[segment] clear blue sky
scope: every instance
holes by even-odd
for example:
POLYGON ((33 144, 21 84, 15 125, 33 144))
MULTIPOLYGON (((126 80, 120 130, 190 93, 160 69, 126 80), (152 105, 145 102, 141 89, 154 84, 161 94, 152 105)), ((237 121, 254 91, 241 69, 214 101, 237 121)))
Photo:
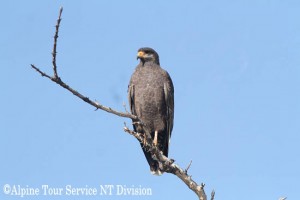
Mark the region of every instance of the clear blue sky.
MULTIPOLYGON (((139 199, 196 199, 195 194, 173 175, 168 174, 158 177, 152 175, 137 141, 131 136, 123 132, 123 121, 130 125, 130 120, 96 110, 92 107, 38 74, 30 68, 31 62, 48 73, 52 72, 51 61, 54 27, 60 6, 64 7, 58 46, 58 71, 64 81, 87 96, 123 112, 123 102, 127 102, 127 84, 137 63, 136 57, 137 49, 146 46, 152 47, 159 53, 162 66, 171 74, 175 87, 175 120, 170 149, 170 157, 183 167, 193 160, 190 172, 198 183, 204 182, 206 192, 216 189, 216 199, 230 200, 277 199, 285 195, 290 199, 299 199, 300 159, 300 55, 300 1, 263 0, 241 1, 109 1, 2 1, 0 8, 1 29, 0 34, 1 97, 0 102, 0 199, 21 199, 17 196, 5 195, 2 189, 5 184, 26 186, 39 188, 44 184, 54 187, 64 187, 69 184, 75 187, 97 187, 107 184, 148 187, 152 189, 152 196, 57 196, 53 199, 139 199)), ((49 199, 49 196, 30 196, 23 199, 49 199)))

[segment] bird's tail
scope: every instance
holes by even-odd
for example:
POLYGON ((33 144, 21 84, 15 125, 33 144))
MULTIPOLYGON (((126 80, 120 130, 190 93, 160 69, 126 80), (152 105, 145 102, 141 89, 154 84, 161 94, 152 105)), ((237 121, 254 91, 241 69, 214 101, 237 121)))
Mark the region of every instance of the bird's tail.
POLYGON ((151 174, 154 175, 159 176, 163 174, 163 172, 158 169, 159 170, 153 171, 150 169, 151 174))
POLYGON ((143 148, 143 145, 141 144, 143 152, 144 152, 145 156, 150 167, 150 171, 152 175, 162 175, 163 172, 159 170, 159 164, 156 160, 155 161, 152 157, 151 153, 143 148))
MULTIPOLYGON (((144 153, 148 163, 150 167, 150 170, 151 174, 156 175, 161 175, 163 174, 163 170, 162 172, 159 167, 159 163, 155 160, 152 157, 151 153, 148 151, 144 149, 143 144, 141 144, 142 149, 144 153)), ((165 134, 158 134, 157 141, 157 147, 158 147, 160 151, 162 151, 164 156, 168 157, 169 139, 169 137, 161 137, 167 135, 166 131, 165 134)), ((155 138, 155 132, 151 133, 152 138, 155 138)))

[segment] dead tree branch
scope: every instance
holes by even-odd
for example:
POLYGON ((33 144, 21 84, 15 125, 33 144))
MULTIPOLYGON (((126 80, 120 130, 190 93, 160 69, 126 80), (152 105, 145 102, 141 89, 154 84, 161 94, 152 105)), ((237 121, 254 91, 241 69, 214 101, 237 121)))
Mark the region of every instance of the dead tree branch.
POLYGON ((62 6, 59 11, 59 16, 57 20, 56 29, 54 37, 54 42, 52 54, 53 75, 54 76, 51 76, 40 70, 39 68, 35 67, 35 65, 31 64, 31 67, 34 69, 44 77, 46 77, 57 84, 66 89, 87 103, 93 106, 97 109, 100 109, 118 116, 123 117, 134 119, 135 119, 136 121, 137 117, 129 113, 125 113, 116 111, 112 109, 109 107, 104 106, 100 104, 96 101, 93 101, 88 98, 72 88, 61 80, 62 79, 58 76, 57 69, 56 59, 57 51, 56 52, 58 34, 61 20, 61 15, 63 10, 62 6))
POLYGON ((61 16, 63 9, 63 7, 61 7, 59 11, 59 15, 56 26, 55 25, 56 29, 54 37, 54 43, 53 47, 52 56, 53 60, 52 61, 53 67, 54 77, 57 78, 58 78, 57 69, 56 61, 56 57, 57 51, 56 52, 57 45, 57 41, 59 29, 60 24, 61 20, 61 16))
MULTIPOLYGON (((205 184, 202 183, 199 185, 195 182, 187 172, 190 167, 191 161, 186 170, 184 170, 174 163, 174 159, 170 159, 163 155, 163 154, 153 143, 151 136, 147 133, 144 135, 130 130, 125 124, 124 131, 132 135, 140 142, 144 144, 144 148, 151 152, 153 157, 158 161, 160 165, 160 169, 165 172, 174 174, 186 184, 191 190, 195 192, 200 200, 207 200, 207 198, 204 189, 205 184)), ((59 16, 55 27, 56 29, 54 37, 54 41, 52 54, 53 76, 51 76, 37 68, 35 65, 31 64, 31 67, 37 71, 40 75, 49 79, 67 90, 85 102, 91 105, 96 108, 96 110, 100 109, 109 113, 122 117, 129 118, 133 120, 137 120, 137 123, 142 123, 138 118, 138 117, 126 111, 126 113, 117 111, 112 109, 113 108, 107 107, 102 105, 96 101, 92 101, 86 96, 75 90, 63 81, 59 76, 57 70, 56 58, 57 52, 56 50, 57 46, 57 42, 61 19, 63 8, 61 7, 59 11, 59 16)), ((215 199, 214 198, 214 190, 211 195, 211 200, 215 199)))
POLYGON ((173 159, 170 159, 162 154, 162 153, 156 146, 152 144, 152 142, 149 143, 147 139, 145 144, 144 136, 140 134, 129 129, 125 125, 124 130, 124 131, 132 135, 138 139, 138 141, 144 145, 144 148, 152 153, 153 157, 155 157, 157 161, 159 161, 161 165, 160 169, 165 172, 174 174, 175 175, 183 181, 190 189, 196 193, 200 200, 207 200, 206 195, 204 191, 204 186, 205 186, 202 182, 200 186, 190 177, 192 176, 188 174, 186 170, 181 169, 177 164, 175 164, 173 159))

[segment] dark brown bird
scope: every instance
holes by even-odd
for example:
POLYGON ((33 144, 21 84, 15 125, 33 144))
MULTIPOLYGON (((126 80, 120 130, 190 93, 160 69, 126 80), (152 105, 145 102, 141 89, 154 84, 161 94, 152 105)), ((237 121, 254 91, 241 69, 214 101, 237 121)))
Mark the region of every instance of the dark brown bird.
MULTIPOLYGON (((137 116, 141 120, 143 124, 133 123, 134 130, 142 134, 146 132, 150 133, 154 143, 165 156, 168 156, 169 141, 173 127, 174 109, 174 89, 172 81, 167 71, 166 71, 160 67, 159 57, 156 51, 151 48, 140 48, 137 55, 137 59, 141 59, 132 76, 128 88, 128 95, 129 103, 132 114, 137 116)), ((152 174, 160 175, 162 173, 159 168, 158 162, 152 158, 151 154, 144 149, 142 143, 141 145, 145 156, 150 166, 150 170, 152 174)))

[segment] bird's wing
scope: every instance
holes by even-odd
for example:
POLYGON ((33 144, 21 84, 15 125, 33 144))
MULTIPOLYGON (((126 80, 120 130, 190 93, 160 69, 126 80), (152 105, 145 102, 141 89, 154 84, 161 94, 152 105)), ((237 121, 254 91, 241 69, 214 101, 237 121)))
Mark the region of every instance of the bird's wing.
MULTIPOLYGON (((128 87, 128 100, 131 113, 131 114, 136 115, 136 113, 134 99, 135 93, 134 95, 135 90, 134 89, 134 85, 130 83, 128 87)), ((134 124, 133 125, 135 132, 136 130, 136 128, 134 124)))
POLYGON ((136 115, 134 101, 134 86, 133 84, 129 84, 128 89, 128 99, 130 110, 133 115, 136 115))
POLYGON ((170 140, 171 136, 171 133, 173 128, 174 112, 174 89, 172 81, 168 73, 166 71, 166 77, 167 79, 165 83, 164 84, 164 89, 165 101, 167 108, 167 130, 169 138, 170 140))

